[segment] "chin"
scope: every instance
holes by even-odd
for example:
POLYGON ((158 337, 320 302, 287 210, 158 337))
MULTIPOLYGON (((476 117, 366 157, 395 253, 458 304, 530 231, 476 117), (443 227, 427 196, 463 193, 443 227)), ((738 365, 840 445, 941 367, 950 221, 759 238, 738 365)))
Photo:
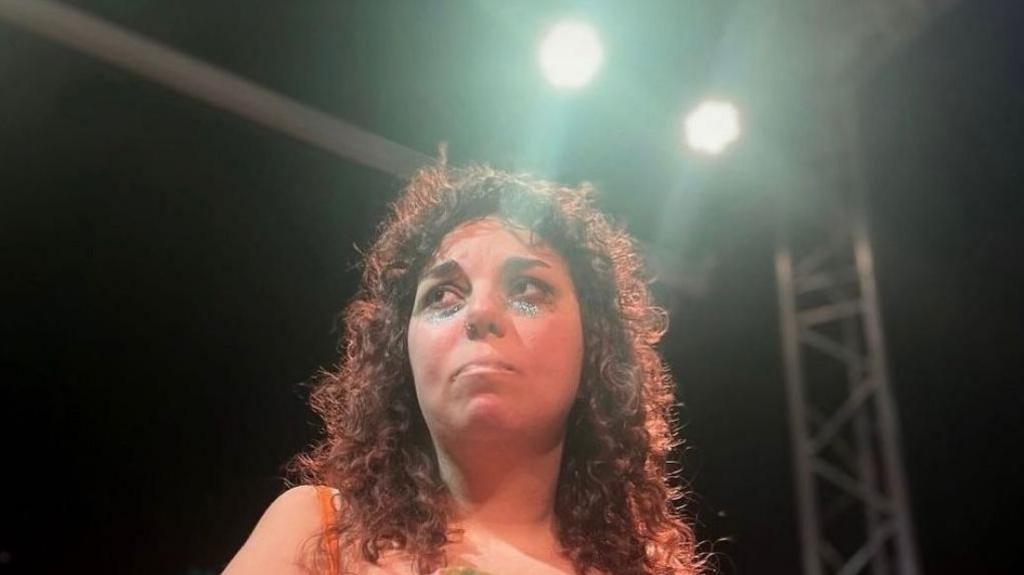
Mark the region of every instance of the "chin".
POLYGON ((468 428, 474 428, 474 431, 484 431, 480 428, 509 429, 515 429, 517 425, 517 418, 512 415, 506 401, 501 397, 495 394, 479 394, 467 400, 463 416, 464 426, 468 428))
POLYGON ((515 413, 507 404, 494 397, 490 398, 474 398, 465 406, 466 410, 460 416, 456 434, 466 434, 475 442, 499 444, 498 446, 510 446, 514 443, 526 442, 535 446, 547 445, 552 441, 560 440, 564 434, 564 428, 556 431, 557 424, 528 417, 523 417, 521 413, 515 413))

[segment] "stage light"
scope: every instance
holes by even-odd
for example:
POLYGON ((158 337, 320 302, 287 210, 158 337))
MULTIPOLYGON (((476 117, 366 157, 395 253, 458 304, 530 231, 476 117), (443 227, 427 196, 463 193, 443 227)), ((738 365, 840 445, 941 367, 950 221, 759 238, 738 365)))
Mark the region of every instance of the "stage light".
POLYGON ((686 116, 684 123, 685 138, 688 145, 695 150, 711 154, 718 154, 738 138, 740 132, 739 115, 735 107, 727 102, 710 100, 702 103, 686 116))
POLYGON ((578 88, 588 83, 599 69, 603 59, 603 52, 596 32, 590 25, 580 22, 562 22, 551 29, 541 44, 540 53, 540 63, 543 71, 549 81, 555 86, 561 88, 578 88))

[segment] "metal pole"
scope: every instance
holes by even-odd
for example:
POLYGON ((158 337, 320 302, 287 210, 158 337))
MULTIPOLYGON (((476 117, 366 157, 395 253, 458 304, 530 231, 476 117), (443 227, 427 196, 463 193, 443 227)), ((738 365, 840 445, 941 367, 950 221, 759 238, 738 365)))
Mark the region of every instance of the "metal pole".
POLYGON ((64 4, 47 0, 0 0, 0 19, 134 73, 184 94, 355 162, 403 178, 434 161, 430 157, 283 96, 245 79, 64 4))
POLYGON ((799 326, 797 318, 792 257, 787 242, 781 216, 776 238, 775 265, 778 293, 787 397, 788 401, 795 481, 797 486, 797 501, 803 568, 804 575, 822 575, 821 564, 818 554, 820 545, 819 536, 818 513, 813 474, 810 458, 811 449, 807 427, 806 403, 803 389, 804 383, 799 340, 799 326))
POLYGON ((880 446, 885 469, 885 479, 894 511, 893 516, 896 532, 899 571, 901 575, 916 575, 920 572, 918 555, 903 465, 898 418, 889 386, 887 353, 884 339, 872 248, 868 235, 868 225, 865 207, 866 183, 863 173, 857 109, 854 98, 850 98, 844 107, 846 132, 850 140, 849 150, 853 183, 851 196, 852 238, 861 294, 864 304, 864 320, 865 336, 872 377, 878 378, 878 391, 874 397, 881 437, 880 446))

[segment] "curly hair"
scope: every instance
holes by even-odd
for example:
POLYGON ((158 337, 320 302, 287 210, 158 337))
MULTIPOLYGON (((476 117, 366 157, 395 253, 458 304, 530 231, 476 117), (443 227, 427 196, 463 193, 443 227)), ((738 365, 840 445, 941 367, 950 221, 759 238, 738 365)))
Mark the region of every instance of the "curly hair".
POLYGON ((524 226, 565 257, 579 298, 584 336, 584 353, 579 392, 568 416, 565 445, 555 498, 558 539, 580 575, 593 570, 616 575, 691 574, 700 572, 702 563, 693 531, 674 507, 682 493, 668 484, 668 455, 676 445, 672 432, 673 383, 655 347, 667 328, 667 315, 653 303, 641 257, 633 239, 593 206, 593 191, 589 186, 573 189, 484 167, 455 169, 440 165, 423 169, 412 179, 379 229, 377 238, 365 255, 361 287, 342 315, 341 357, 336 366, 315 379, 309 402, 324 423, 324 438, 291 463, 300 482, 328 485, 339 489, 344 508, 332 530, 349 553, 376 564, 384 552, 401 551, 408 555, 422 574, 446 565, 444 547, 450 540, 451 503, 415 393, 406 340, 418 275, 435 255, 443 236, 465 221, 493 216, 524 226))

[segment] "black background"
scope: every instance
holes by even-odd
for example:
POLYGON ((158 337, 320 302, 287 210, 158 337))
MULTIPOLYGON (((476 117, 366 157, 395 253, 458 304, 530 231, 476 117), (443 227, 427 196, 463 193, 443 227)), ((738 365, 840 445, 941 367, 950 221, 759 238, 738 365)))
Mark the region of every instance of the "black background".
MULTIPOLYGON (((8 25, 0 23, 0 438, 4 485, 0 499, 0 573, 216 573, 239 547, 265 507, 282 490, 281 465, 314 437, 315 423, 304 405, 301 383, 333 361, 335 316, 354 289, 358 253, 402 183, 240 120, 8 25)), ((593 181, 602 192, 602 203, 646 242, 656 242, 660 207, 681 188, 696 188, 683 218, 693 224, 678 257, 693 270, 713 261, 706 291, 671 296, 672 329, 662 348, 679 381, 687 465, 701 537, 714 543, 725 573, 796 573, 799 562, 772 262, 772 194, 687 156, 675 141, 679 115, 714 74, 714 49, 731 4, 650 2, 632 10, 592 2, 596 22, 608 34, 608 62, 589 96, 562 97, 543 87, 533 64, 534 36, 551 15, 538 7, 514 8, 485 2, 401 3, 74 2, 90 11, 429 155, 440 140, 449 141, 453 163, 482 161, 506 168, 533 170, 567 182, 593 181)), ((899 406, 911 501, 926 573, 1009 573, 1016 559, 1017 513, 1022 509, 1020 452, 1024 329, 1024 207, 1020 153, 1024 144, 1023 13, 1016 2, 964 2, 870 76, 861 100, 866 165, 894 391, 899 406)))

